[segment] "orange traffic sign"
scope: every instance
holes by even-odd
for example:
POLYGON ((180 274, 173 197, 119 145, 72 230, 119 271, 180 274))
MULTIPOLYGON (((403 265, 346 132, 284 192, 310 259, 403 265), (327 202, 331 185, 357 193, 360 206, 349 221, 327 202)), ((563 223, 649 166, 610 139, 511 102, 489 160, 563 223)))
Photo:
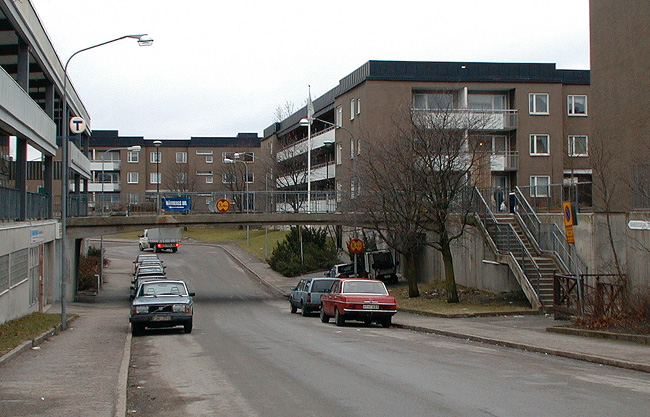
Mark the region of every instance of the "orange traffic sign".
POLYGON ((352 238, 354 239, 351 239, 348 245, 349 252, 353 253, 354 254, 359 254, 363 252, 365 248, 364 244, 362 240, 357 238, 352 238))
POLYGON ((216 207, 218 212, 223 213, 228 212, 231 206, 230 202, 226 199, 221 198, 217 202, 216 207))

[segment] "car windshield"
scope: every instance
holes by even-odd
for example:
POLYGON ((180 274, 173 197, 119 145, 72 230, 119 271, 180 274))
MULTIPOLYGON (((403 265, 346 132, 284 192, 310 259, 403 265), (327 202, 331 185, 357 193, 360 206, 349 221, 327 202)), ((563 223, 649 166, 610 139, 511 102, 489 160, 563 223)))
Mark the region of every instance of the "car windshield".
POLYGON ((142 284, 140 289, 139 296, 159 296, 164 295, 187 296, 188 294, 185 285, 179 282, 146 282, 142 284))
POLYGON ((325 279, 321 280, 315 280, 313 281, 311 291, 314 292, 324 292, 324 290, 329 289, 334 280, 328 280, 325 279))
POLYGON ((382 282, 370 281, 347 281, 343 283, 343 293, 363 293, 378 294, 387 295, 388 293, 385 286, 382 282))

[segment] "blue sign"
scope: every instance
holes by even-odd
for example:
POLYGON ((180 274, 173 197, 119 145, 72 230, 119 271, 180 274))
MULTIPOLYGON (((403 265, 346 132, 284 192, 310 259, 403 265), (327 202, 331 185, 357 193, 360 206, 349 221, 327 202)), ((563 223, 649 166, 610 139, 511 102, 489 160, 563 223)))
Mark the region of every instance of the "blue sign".
POLYGON ((190 198, 165 198, 163 201, 163 209, 166 211, 181 212, 185 212, 189 211, 191 206, 191 202, 190 198))

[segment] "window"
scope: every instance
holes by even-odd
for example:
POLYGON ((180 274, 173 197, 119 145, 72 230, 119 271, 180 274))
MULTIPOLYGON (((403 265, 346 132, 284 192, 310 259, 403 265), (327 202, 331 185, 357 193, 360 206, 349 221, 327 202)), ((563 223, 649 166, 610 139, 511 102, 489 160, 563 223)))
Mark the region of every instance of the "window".
POLYGON ((176 152, 176 163, 183 163, 181 164, 187 163, 187 152, 176 152))
POLYGON ((587 95, 569 95, 567 98, 567 110, 569 116, 587 116, 587 95))
POLYGON ((161 184, 161 180, 162 174, 160 173, 150 173, 150 184, 161 184))
POLYGON ((211 176, 213 175, 213 171, 209 170, 197 170, 196 173, 197 176, 211 176))
POLYGON ((254 181, 254 173, 252 172, 248 172, 248 177, 247 175, 246 182, 249 183, 253 183, 254 181))
POLYGON ((197 149, 196 151, 196 155, 213 155, 213 151, 212 150, 202 149, 197 149))
POLYGON ((355 155, 354 152, 355 147, 354 140, 353 138, 350 138, 350 159, 353 159, 355 155))
POLYGON ((209 164, 213 163, 213 156, 206 156, 205 158, 205 162, 209 164))
POLYGON ((155 164, 157 163, 161 163, 161 160, 162 156, 160 152, 151 152, 150 155, 150 163, 154 163, 155 164))
POLYGON ((529 93, 529 113, 533 115, 549 115, 549 97, 548 93, 529 93))
POLYGON ((338 142, 336 144, 336 156, 335 154, 336 161, 336 165, 341 165, 342 163, 342 143, 338 142))
POLYGON ((357 100, 357 114, 360 114, 361 112, 361 100, 359 97, 357 100))
POLYGON ((453 95, 448 93, 415 93, 413 96, 413 106, 415 109, 426 110, 438 110, 453 109, 453 95))
POLYGON ((236 175, 233 173, 223 173, 222 182, 224 184, 234 184, 236 181, 236 175))
POLYGON ((176 174, 175 176, 176 184, 186 184, 187 182, 187 177, 188 177, 186 172, 181 172, 176 174))
POLYGON ((572 157, 584 157, 588 156, 588 137, 584 135, 568 135, 568 155, 572 157))
POLYGON ((137 184, 139 181, 139 173, 137 172, 128 172, 127 175, 127 183, 132 184, 137 184))
POLYGON ((338 106, 336 107, 335 118, 335 123, 337 126, 341 126, 343 121, 342 112, 342 106, 338 106))
POLYGON ((350 106, 350 120, 354 120, 355 114, 355 99, 351 99, 350 106))
POLYGON ((530 197, 550 197, 550 176, 530 176, 530 197))
POLYGON ((530 155, 537 156, 546 156, 550 155, 549 148, 549 134, 530 134, 530 155))
POLYGON ((127 154, 127 162, 130 163, 138 163, 139 161, 139 152, 137 151, 129 151, 127 154))
POLYGON ((472 110, 503 110, 507 108, 506 103, 507 103, 507 99, 505 95, 481 94, 468 94, 468 108, 472 110))
POLYGON ((205 183, 208 184, 212 184, 213 182, 213 176, 206 176, 205 179, 205 183))

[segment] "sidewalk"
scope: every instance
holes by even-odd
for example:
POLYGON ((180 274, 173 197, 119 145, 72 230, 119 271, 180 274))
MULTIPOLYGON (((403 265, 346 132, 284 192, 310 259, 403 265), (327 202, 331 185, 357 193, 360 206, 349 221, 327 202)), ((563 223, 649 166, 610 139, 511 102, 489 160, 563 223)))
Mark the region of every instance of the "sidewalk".
MULTIPOLYGON (((68 329, 44 341, 35 349, 28 345, 18 352, 4 356, 13 356, 0 366, 0 416, 59 416, 64 417, 81 415, 111 417, 124 416, 126 409, 126 395, 131 336, 129 332, 129 304, 125 296, 128 292, 128 283, 112 280, 107 272, 107 282, 98 296, 94 297, 94 303, 68 303, 67 313, 79 316, 69 324, 68 329)), ((60 314, 60 304, 51 307, 48 313, 60 314)), ((118 269, 112 264, 111 271, 118 269)))
MULTIPOLYGON (((396 327, 486 343, 569 358, 645 372, 650 372, 650 346, 623 341, 600 339, 551 332, 546 329, 563 324, 554 320, 550 315, 532 315, 465 318, 446 318, 432 317, 403 312, 398 312, 393 318, 393 325, 396 327)), ((297 279, 284 277, 274 271, 265 263, 255 258, 239 247, 232 245, 221 245, 243 266, 278 293, 284 295, 290 293, 290 287, 296 285, 297 279)))

